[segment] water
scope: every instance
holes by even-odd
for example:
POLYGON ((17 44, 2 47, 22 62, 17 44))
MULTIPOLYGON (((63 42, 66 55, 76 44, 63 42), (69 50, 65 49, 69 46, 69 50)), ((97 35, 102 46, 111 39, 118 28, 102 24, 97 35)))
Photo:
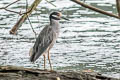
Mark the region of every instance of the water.
MULTIPOLYGON (((55 7, 45 1, 42 1, 40 5, 38 7, 38 12, 34 11, 30 18, 36 32, 39 33, 44 26, 49 22, 48 16, 51 11, 58 11, 56 10, 62 11, 64 16, 68 17, 71 21, 66 21, 62 20, 60 23, 61 25, 61 29, 59 39, 58 37, 57 42, 51 50, 51 59, 55 70, 72 70, 76 71, 81 70, 91 69, 102 74, 107 76, 119 78, 120 76, 120 45, 120 21, 117 19, 103 15, 98 13, 82 7, 68 0, 53 1, 55 0, 51 1, 58 7, 55 7)), ((33 45, 35 41, 35 36, 31 29, 28 21, 25 22, 22 27, 18 30, 18 34, 16 35, 10 35, 9 32, 10 30, 16 22, 20 17, 16 14, 4 11, 5 10, 0 10, 0 61, 0 65, 13 65, 20 66, 38 68, 42 68, 43 70, 43 56, 38 60, 37 60, 35 64, 30 63, 29 58, 29 53, 28 55, 29 50, 33 45)), ((117 12, 115 6, 115 1, 113 0, 86 0, 86 3, 100 8, 112 13, 116 14, 117 12)), ((16 4, 9 7, 9 9, 15 10, 16 11, 20 11, 18 10, 26 11, 20 7, 25 5, 25 1, 21 1, 16 4)), ((12 1, 0 0, 0 7, 6 5, 12 1)), ((49 68, 49 66, 47 63, 47 67, 49 68)), ((29 3, 30 5, 33 1, 29 3)))

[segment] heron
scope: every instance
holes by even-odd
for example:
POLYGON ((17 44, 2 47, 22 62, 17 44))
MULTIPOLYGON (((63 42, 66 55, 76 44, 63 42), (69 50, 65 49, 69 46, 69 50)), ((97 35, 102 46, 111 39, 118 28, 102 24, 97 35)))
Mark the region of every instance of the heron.
POLYGON ((35 62, 42 54, 44 57, 44 70, 46 67, 46 55, 48 55, 48 58, 50 66, 50 70, 52 70, 52 66, 50 58, 50 51, 49 53, 50 50, 56 42, 57 37, 58 38, 60 30, 60 27, 59 20, 63 19, 68 20, 70 19, 68 19, 64 17, 63 17, 61 12, 52 12, 49 17, 50 21, 50 23, 44 27, 36 39, 34 46, 31 48, 29 53, 30 55, 30 61, 33 62, 35 62))

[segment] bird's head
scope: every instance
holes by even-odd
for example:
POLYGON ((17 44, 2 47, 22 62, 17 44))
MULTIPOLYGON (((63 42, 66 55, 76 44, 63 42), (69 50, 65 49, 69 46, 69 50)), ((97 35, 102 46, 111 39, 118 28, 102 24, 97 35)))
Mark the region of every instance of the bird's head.
POLYGON ((61 15, 63 14, 59 12, 53 12, 51 13, 49 19, 50 17, 50 21, 52 19, 57 20, 61 20, 62 19, 69 20, 65 18, 61 15))
POLYGON ((62 15, 60 12, 53 12, 51 13, 49 19, 50 17, 50 21, 52 19, 56 20, 60 20, 62 15))

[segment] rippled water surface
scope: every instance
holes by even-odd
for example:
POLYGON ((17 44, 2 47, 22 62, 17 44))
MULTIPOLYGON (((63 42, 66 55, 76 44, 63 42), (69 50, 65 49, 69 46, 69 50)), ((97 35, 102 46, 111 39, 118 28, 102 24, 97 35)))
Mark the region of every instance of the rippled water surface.
MULTIPOLYGON (((30 17, 32 24, 33 25, 36 32, 39 33, 44 26, 49 23, 49 21, 48 16, 51 11, 62 11, 63 15, 69 18, 72 21, 63 21, 65 20, 60 21, 61 29, 59 39, 58 37, 57 42, 54 46, 50 52, 51 52, 51 58, 54 68, 54 69, 61 70, 76 70, 74 71, 81 70, 91 69, 97 72, 99 72, 105 75, 119 78, 120 76, 119 71, 120 73, 120 21, 117 19, 103 15, 85 8, 81 7, 81 6, 74 3, 69 0, 61 0, 51 1, 58 7, 55 7, 43 0, 38 7, 38 11, 33 12, 33 13, 30 17)), ((10 30, 20 17, 16 14, 4 11, 5 10, 0 10, 0 65, 14 65, 19 66, 39 68, 43 68, 43 56, 37 60, 35 64, 30 63, 29 58, 29 50, 33 45, 35 41, 35 36, 30 27, 30 25, 28 21, 25 22, 22 27, 18 30, 18 34, 16 35, 10 35, 9 32, 10 30)), ((112 13, 117 14, 117 13, 115 5, 115 0, 85 0, 87 4, 98 7, 112 13)), ((25 11, 25 1, 22 0, 16 4, 9 7, 9 9, 10 9, 17 11, 21 11, 19 10, 25 11)), ((4 6, 10 3, 12 1, 6 0, 0 0, 0 7, 4 6)), ((34 1, 30 1, 29 5, 30 4, 34 1)), ((49 66, 47 63, 47 67, 49 68, 49 66)))

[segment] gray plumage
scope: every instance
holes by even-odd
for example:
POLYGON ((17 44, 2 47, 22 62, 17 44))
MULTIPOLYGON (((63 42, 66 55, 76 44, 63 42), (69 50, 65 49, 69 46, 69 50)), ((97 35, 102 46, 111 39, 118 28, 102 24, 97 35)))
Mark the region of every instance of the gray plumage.
POLYGON ((33 48, 31 48, 30 53, 31 57, 30 55, 30 61, 33 62, 37 60, 41 55, 47 53, 47 51, 51 49, 56 41, 57 38, 59 34, 59 20, 57 20, 51 19, 50 22, 50 24, 44 27, 42 31, 40 33, 36 40, 35 44, 34 44, 33 48))

